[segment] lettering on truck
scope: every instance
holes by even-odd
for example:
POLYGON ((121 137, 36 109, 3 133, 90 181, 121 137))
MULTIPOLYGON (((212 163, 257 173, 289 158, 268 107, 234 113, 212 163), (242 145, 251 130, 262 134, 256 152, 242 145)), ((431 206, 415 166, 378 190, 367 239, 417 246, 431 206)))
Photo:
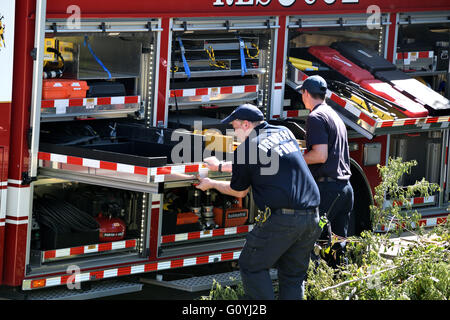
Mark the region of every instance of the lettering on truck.
MULTIPOLYGON (((271 4, 272 0, 214 0, 213 6, 225 6, 225 2, 229 6, 259 6, 259 5, 263 6, 267 6, 271 4)), ((280 5, 284 7, 289 7, 295 4, 297 0, 277 0, 280 5)), ((358 4, 360 0, 341 0, 340 2, 343 4, 358 4)), ((321 1, 319 0, 303 0, 306 4, 310 5, 314 5, 316 3, 321 1)), ((337 2, 336 0, 321 0, 328 5, 331 5, 337 2)))

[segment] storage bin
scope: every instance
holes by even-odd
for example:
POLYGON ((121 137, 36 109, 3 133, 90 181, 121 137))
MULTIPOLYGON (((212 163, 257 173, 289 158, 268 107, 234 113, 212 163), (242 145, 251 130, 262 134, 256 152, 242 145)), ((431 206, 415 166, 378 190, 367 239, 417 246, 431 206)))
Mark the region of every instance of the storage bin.
POLYGON ((86 93, 89 88, 86 81, 81 81, 69 79, 44 79, 43 82, 43 86, 42 99, 45 100, 63 99, 78 98, 86 98, 86 93))

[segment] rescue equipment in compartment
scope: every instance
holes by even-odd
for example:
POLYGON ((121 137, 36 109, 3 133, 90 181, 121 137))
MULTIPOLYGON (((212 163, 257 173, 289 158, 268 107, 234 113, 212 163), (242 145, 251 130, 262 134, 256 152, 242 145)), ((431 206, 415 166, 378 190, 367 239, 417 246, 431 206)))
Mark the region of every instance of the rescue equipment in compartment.
POLYGON ((125 236, 126 228, 125 224, 121 219, 117 218, 113 218, 112 216, 106 217, 100 212, 98 216, 94 219, 99 223, 100 229, 99 240, 102 242, 113 241, 117 241, 122 240, 125 236))
POLYGON ((238 36, 239 44, 240 55, 241 65, 241 76, 243 76, 248 72, 247 68, 246 63, 244 52, 245 44, 243 39, 239 37, 238 36))
POLYGON ((124 211, 121 206, 121 205, 115 202, 108 202, 102 204, 101 211, 95 219, 99 223, 100 229, 99 239, 101 242, 106 241, 117 241, 121 240, 125 237, 126 227, 125 223, 119 217, 124 211))
POLYGON ((60 78, 64 75, 66 61, 73 61, 73 55, 74 47, 73 43, 68 42, 50 38, 46 38, 44 44, 45 42, 44 61, 44 68, 43 77, 44 79, 53 78, 60 78))
POLYGON ((397 119, 398 115, 392 107, 392 112, 390 112, 389 109, 381 104, 369 99, 356 88, 341 82, 330 80, 329 83, 329 88, 335 92, 345 97, 358 105, 358 106, 375 115, 379 118, 383 120, 390 120, 397 119))
POLYGON ((306 60, 293 57, 289 57, 289 61, 295 68, 300 70, 303 71, 326 71, 330 69, 326 67, 324 67, 316 63, 306 60))
POLYGON ((224 69, 228 69, 227 65, 222 61, 216 61, 214 50, 211 45, 210 47, 209 45, 209 49, 205 49, 205 50, 209 57, 211 61, 210 61, 209 65, 213 67, 216 67, 224 69))
POLYGON ((82 81, 67 79, 43 79, 43 84, 42 99, 45 100, 61 99, 80 98, 85 98, 86 94, 89 89, 86 81, 82 81))
POLYGON ((97 243, 99 239, 98 229, 99 225, 97 221, 88 214, 67 202, 48 195, 35 199, 33 207, 33 216, 39 224, 40 243, 39 245, 41 250, 46 250, 64 248, 82 245, 97 243))
POLYGON ((179 41, 181 55, 183 63, 184 70, 187 77, 189 79, 191 75, 190 71, 189 66, 185 57, 185 49, 181 39, 181 37, 177 37, 178 43, 179 41))
POLYGON ((242 198, 231 198, 227 196, 223 196, 222 206, 218 206, 214 207, 213 211, 214 215, 214 220, 216 224, 223 228, 244 225, 248 218, 248 209, 244 209, 242 205, 242 198))

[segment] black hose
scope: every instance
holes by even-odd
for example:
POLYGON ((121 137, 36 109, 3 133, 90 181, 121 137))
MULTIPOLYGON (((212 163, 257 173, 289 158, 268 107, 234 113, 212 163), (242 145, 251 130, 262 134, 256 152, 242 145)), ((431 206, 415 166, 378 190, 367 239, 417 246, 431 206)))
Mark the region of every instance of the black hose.
POLYGON ((38 223, 44 225, 56 233, 75 232, 86 232, 98 230, 99 225, 95 219, 88 214, 80 210, 74 206, 64 201, 54 199, 54 198, 46 196, 34 201, 34 211, 36 219, 38 223))

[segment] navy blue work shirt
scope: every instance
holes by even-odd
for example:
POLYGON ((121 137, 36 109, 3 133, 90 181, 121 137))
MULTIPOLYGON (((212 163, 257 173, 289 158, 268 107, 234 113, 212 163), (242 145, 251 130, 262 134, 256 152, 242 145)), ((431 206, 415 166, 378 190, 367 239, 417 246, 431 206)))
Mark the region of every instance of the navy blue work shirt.
POLYGON ((346 181, 350 179, 351 174, 350 167, 350 161, 347 134, 345 124, 335 111, 325 102, 314 107, 308 116, 306 124, 306 146, 309 152, 314 144, 328 144, 328 157, 325 163, 321 164, 311 164, 309 167, 315 179, 323 177, 329 177, 334 179, 346 181))
POLYGON ((267 206, 273 209, 308 209, 317 207, 320 203, 320 195, 318 187, 303 157, 296 139, 290 130, 282 126, 275 126, 264 122, 255 128, 247 139, 235 149, 232 170, 232 176, 230 187, 236 191, 243 191, 251 186, 255 203, 261 211, 267 206))

